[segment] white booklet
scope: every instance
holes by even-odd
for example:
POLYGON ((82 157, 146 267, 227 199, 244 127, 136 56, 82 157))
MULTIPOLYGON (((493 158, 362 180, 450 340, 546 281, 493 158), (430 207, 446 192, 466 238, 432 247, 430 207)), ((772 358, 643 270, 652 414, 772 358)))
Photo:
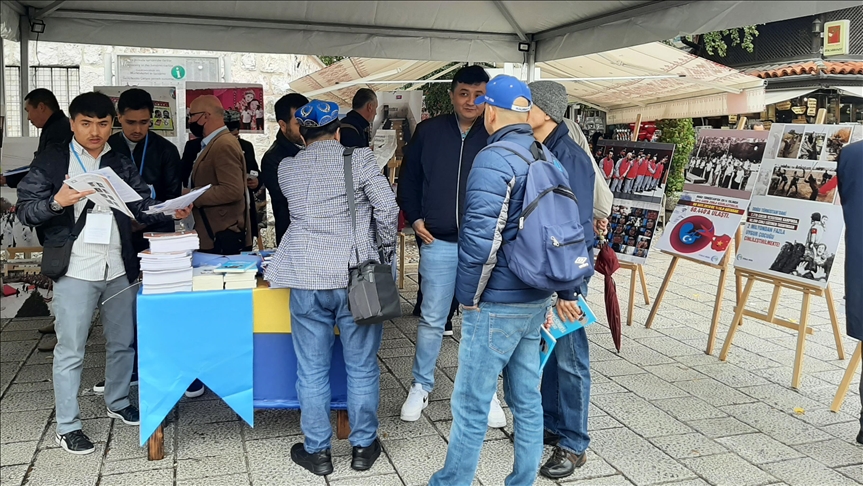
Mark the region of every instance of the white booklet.
POLYGON ((134 216, 128 208, 125 203, 140 200, 140 196, 108 166, 101 169, 74 176, 64 181, 69 186, 79 192, 90 191, 96 192, 86 197, 101 207, 115 209, 134 219, 134 216), (130 192, 138 198, 132 199, 130 192), (115 186, 120 186, 120 190, 115 186))
POLYGON ((207 190, 211 187, 209 184, 207 185, 176 198, 152 206, 145 211, 146 214, 155 214, 159 213, 168 214, 172 214, 178 210, 184 209, 190 205, 207 190))

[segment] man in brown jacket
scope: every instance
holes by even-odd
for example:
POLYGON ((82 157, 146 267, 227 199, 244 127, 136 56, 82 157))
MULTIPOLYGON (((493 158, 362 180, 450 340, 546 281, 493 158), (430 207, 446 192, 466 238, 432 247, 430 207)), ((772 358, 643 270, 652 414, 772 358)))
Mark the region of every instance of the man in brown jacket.
POLYGON ((246 185, 245 159, 238 140, 229 133, 224 121, 224 110, 219 99, 214 96, 208 95, 196 98, 191 104, 189 111, 188 126, 192 134, 202 139, 202 147, 193 167, 191 177, 193 187, 198 188, 211 184, 210 188, 195 201, 193 213, 202 251, 227 255, 251 249, 251 236, 246 185))

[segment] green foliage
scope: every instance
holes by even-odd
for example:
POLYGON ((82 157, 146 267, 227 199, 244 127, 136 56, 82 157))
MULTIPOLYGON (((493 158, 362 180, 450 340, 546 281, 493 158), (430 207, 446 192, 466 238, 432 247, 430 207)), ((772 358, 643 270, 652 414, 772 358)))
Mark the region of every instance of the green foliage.
POLYGON ((329 66, 344 59, 346 58, 342 56, 319 56, 319 58, 327 68, 329 66))
MULTIPOLYGON (((710 55, 717 55, 721 57, 725 57, 729 47, 739 46, 747 52, 752 53, 754 49, 753 39, 759 35, 756 25, 711 32, 701 35, 701 41, 707 54, 710 55), (741 39, 741 30, 743 36, 741 39)), ((689 40, 693 40, 690 35, 689 40)))
POLYGON ((684 169, 695 146, 696 140, 692 118, 682 118, 684 119, 661 120, 656 123, 657 127, 662 133, 659 142, 664 143, 672 143, 676 145, 667 181, 665 193, 669 198, 682 191, 684 183, 684 169))

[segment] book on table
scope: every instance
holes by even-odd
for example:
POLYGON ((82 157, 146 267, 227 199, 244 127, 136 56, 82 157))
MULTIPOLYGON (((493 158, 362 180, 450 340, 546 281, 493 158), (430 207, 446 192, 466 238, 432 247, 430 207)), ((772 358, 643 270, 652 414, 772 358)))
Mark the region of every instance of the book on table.
POLYGON ((214 270, 216 273, 233 274, 243 274, 249 272, 257 273, 257 262, 252 261, 230 260, 221 264, 214 270))
POLYGON ((151 253, 167 253, 199 250, 200 244, 197 233, 193 230, 188 230, 169 233, 160 233, 148 232, 143 235, 149 242, 151 253))
POLYGON ((193 291, 205 291, 220 290, 224 289, 224 278, 223 274, 217 273, 214 272, 215 266, 202 266, 193 269, 192 288, 193 291))

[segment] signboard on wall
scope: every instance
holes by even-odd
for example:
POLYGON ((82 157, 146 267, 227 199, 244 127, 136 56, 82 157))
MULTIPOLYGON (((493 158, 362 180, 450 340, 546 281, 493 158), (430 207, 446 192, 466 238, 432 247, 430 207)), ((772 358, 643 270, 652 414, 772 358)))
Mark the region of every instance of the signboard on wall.
POLYGON ((823 56, 845 55, 849 54, 849 44, 850 22, 848 19, 824 23, 823 50, 823 56))
POLYGON ((117 55, 117 86, 175 86, 185 81, 200 82, 222 82, 221 71, 221 61, 219 57, 191 57, 169 56, 131 55, 117 55))

